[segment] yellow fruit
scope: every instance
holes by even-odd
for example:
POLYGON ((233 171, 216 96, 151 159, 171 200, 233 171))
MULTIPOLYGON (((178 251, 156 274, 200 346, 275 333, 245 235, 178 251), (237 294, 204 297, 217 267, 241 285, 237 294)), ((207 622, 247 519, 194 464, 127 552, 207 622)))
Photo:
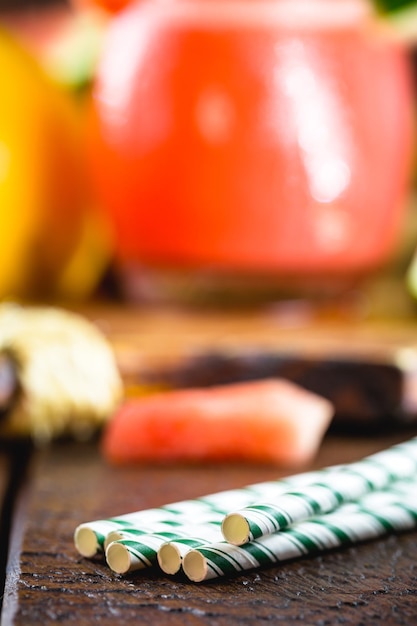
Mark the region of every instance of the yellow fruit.
POLYGON ((74 104, 67 95, 51 82, 37 63, 5 31, 0 31, 0 297, 38 297, 51 293, 57 280, 76 249, 84 216, 85 183, 83 169, 79 119, 74 104))

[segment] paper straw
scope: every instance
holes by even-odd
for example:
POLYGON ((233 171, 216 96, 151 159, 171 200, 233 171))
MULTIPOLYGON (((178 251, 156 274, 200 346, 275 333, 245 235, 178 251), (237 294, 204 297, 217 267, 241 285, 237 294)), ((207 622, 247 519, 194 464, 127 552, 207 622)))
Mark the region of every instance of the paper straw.
POLYGON ((238 546, 283 529, 297 522, 308 519, 315 515, 327 513, 335 509, 344 503, 354 501, 367 493, 386 488, 394 481, 408 478, 417 475, 417 437, 412 440, 367 457, 360 461, 349 464, 329 467, 321 470, 319 481, 303 486, 302 490, 288 491, 274 499, 271 493, 267 500, 255 502, 239 510, 234 510, 225 517, 222 527, 223 537, 229 542, 238 546))
POLYGON ((195 499, 176 502, 162 507, 142 510, 106 519, 101 519, 80 524, 74 531, 74 543, 77 550, 82 556, 90 558, 105 550, 106 537, 109 533, 131 527, 139 528, 143 527, 147 528, 156 524, 168 524, 174 526, 190 524, 191 519, 193 524, 222 520, 230 512, 231 508, 244 507, 263 497, 275 497, 287 491, 292 487, 312 483, 319 479, 320 471, 313 471, 295 475, 284 479, 263 482, 237 489, 223 491, 195 499))
POLYGON ((158 551, 161 546, 169 541, 173 542, 180 541, 191 542, 189 547, 200 545, 208 541, 215 541, 221 539, 220 519, 217 523, 206 523, 202 525, 184 525, 170 531, 162 530, 158 532, 151 533, 137 529, 130 529, 123 531, 117 531, 122 537, 110 543, 106 550, 106 562, 115 573, 124 574, 153 566, 158 563, 158 551))
POLYGON ((206 528, 202 528, 200 533, 194 533, 190 536, 182 538, 178 537, 164 543, 160 547, 157 553, 157 557, 158 563, 162 571, 167 574, 173 575, 179 572, 181 568, 183 557, 192 549, 204 545, 208 542, 215 543, 222 540, 221 525, 213 526, 210 529, 206 528))
POLYGON ((278 563, 287 560, 309 555, 379 537, 389 532, 408 530, 417 526, 417 508, 416 497, 417 483, 413 482, 407 493, 375 492, 364 497, 361 501, 342 505, 337 511, 312 518, 308 521, 300 522, 280 532, 263 537, 240 546, 233 545, 225 541, 204 545, 191 550, 183 557, 183 569, 190 581, 199 582, 223 576, 231 575, 248 570, 278 563))
MULTIPOLYGON (((75 547, 82 556, 89 557, 93 557, 99 552, 103 552, 106 539, 109 533, 129 528, 136 522, 137 514, 133 513, 119 518, 113 518, 106 520, 97 520, 93 522, 79 525, 76 529, 74 535, 74 539, 75 547)), ((154 510, 148 509, 145 514, 141 515, 140 521, 142 522, 144 529, 151 529, 152 520, 157 524, 161 523, 160 516, 153 515, 154 510)), ((171 519, 167 516, 163 524, 175 526, 179 523, 175 518, 171 519)))
POLYGON ((124 539, 136 539, 145 535, 150 535, 166 533, 168 537, 173 536, 177 536, 177 528, 180 532, 184 525, 180 524, 161 523, 163 522, 150 526, 142 526, 138 528, 134 527, 127 527, 111 531, 111 532, 107 534, 104 543, 104 551, 106 551, 109 545, 114 542, 124 539))
POLYGON ((106 561, 111 570, 116 573, 123 574, 151 567, 155 565, 157 561, 157 551, 162 544, 167 541, 168 537, 163 535, 155 534, 145 534, 140 539, 122 539, 114 542, 109 545, 106 551, 106 561))

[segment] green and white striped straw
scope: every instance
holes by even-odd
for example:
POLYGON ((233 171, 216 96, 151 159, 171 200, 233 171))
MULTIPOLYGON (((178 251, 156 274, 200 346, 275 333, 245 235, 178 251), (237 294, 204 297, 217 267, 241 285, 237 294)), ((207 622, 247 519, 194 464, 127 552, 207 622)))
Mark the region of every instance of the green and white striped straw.
MULTIPOLYGON (((178 541, 181 546, 182 542, 187 546, 187 551, 192 547, 208 542, 213 542, 222 540, 220 519, 217 523, 208 523, 197 525, 182 526, 170 531, 163 530, 151 533, 137 529, 131 529, 117 532, 122 536, 109 544, 106 550, 106 561, 111 570, 120 574, 124 574, 157 565, 159 548, 165 543, 170 542, 175 546, 178 541)), ((166 558, 166 565, 168 568, 168 558, 166 558)))
POLYGON ((167 574, 173 575, 179 572, 182 565, 183 557, 192 549, 208 543, 215 543, 222 541, 221 524, 216 527, 214 525, 211 529, 201 528, 202 532, 195 532, 191 535, 181 538, 182 537, 173 538, 161 545, 158 550, 157 555, 158 564, 162 571, 167 574))
MULTIPOLYGON (((137 517, 135 513, 116 518, 112 518, 105 520, 97 520, 93 522, 79 525, 76 529, 74 535, 74 539, 75 547, 82 556, 89 557, 93 557, 99 552, 103 552, 105 547, 107 535, 116 531, 122 532, 131 528, 136 522, 137 517)), ((142 530, 151 533, 162 524, 168 529, 169 527, 174 528, 181 525, 181 520, 173 516, 168 516, 162 521, 158 510, 150 509, 142 512, 141 516, 142 530)))
POLYGON ((417 476, 417 437, 407 442, 394 446, 381 452, 366 457, 360 461, 349 464, 329 467, 320 471, 319 480, 304 486, 298 490, 289 490, 275 498, 271 494, 264 501, 256 501, 245 507, 227 514, 222 525, 223 536, 229 543, 240 545, 286 528, 297 522, 309 519, 315 515, 327 513, 336 509, 344 503, 354 501, 368 493, 386 488, 394 481, 417 476))
POLYGON ((228 541, 240 543, 280 529, 300 519, 307 518, 321 511, 330 511, 345 501, 357 499, 364 493, 377 489, 382 489, 395 479, 415 475, 417 466, 417 437, 408 442, 401 444, 352 464, 341 465, 295 475, 283 479, 250 485, 242 488, 211 494, 197 499, 181 501, 157 508, 143 510, 107 519, 97 520, 79 525, 74 532, 75 547, 82 556, 92 557, 99 552, 103 552, 107 535, 111 532, 132 527, 145 530, 151 529, 155 532, 156 525, 165 524, 174 528, 203 523, 222 519, 224 535, 228 541), (277 502, 282 503, 281 496, 288 493, 294 510, 287 511, 275 510, 277 502), (256 508, 253 503, 267 502, 268 509, 256 508), (308 499, 307 485, 312 485, 312 500, 308 499), (250 528, 249 510, 250 506, 254 521, 250 528))
POLYGON ((152 527, 146 526, 142 526, 138 528, 134 527, 126 527, 122 529, 114 530, 107 534, 104 544, 104 549, 105 553, 111 543, 125 539, 135 539, 140 538, 146 535, 164 534, 165 532, 168 537, 181 537, 186 534, 188 529, 192 530, 196 529, 205 528, 211 529, 214 525, 218 533, 219 531, 221 539, 221 516, 216 516, 213 521, 209 519, 205 520, 204 524, 196 525, 175 523, 177 524, 163 523, 156 524, 152 527))
POLYGON ((106 538, 108 534, 117 531, 122 531, 128 528, 147 529, 160 524, 165 524, 175 527, 192 524, 198 524, 206 522, 222 521, 225 515, 230 512, 231 508, 244 507, 263 497, 276 497, 292 488, 318 481, 321 471, 313 471, 295 475, 287 478, 250 485, 241 488, 219 492, 195 499, 176 502, 162 507, 142 510, 106 519, 101 519, 80 524, 74 531, 74 543, 77 550, 82 556, 91 558, 100 552, 104 552, 108 542, 106 538))
POLYGON ((183 556, 183 569, 190 581, 199 582, 223 576, 228 576, 248 570, 272 565, 287 560, 305 556, 379 537, 387 533, 408 530, 417 527, 417 503, 416 499, 417 483, 412 482, 397 491, 389 492, 374 492, 363 497, 360 501, 343 505, 334 512, 317 516, 274 534, 264 536, 241 546, 237 546, 224 541, 197 547, 183 556))
POLYGON ((126 574, 130 572, 152 567, 157 563, 157 552, 159 548, 170 536, 174 538, 175 536, 168 533, 156 534, 144 534, 141 538, 137 537, 133 539, 125 538, 111 543, 106 550, 106 560, 108 565, 113 572, 120 574, 126 574))

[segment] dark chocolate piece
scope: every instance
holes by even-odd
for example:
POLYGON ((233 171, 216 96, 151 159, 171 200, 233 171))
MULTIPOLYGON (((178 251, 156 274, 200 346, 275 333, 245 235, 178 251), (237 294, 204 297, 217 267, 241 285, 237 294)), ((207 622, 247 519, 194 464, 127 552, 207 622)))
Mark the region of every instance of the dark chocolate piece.
POLYGON ((395 363, 350 358, 330 357, 305 357, 280 353, 256 351, 243 351, 239 353, 230 353, 217 351, 193 356, 166 370, 150 372, 145 376, 147 383, 164 385, 171 388, 202 387, 273 377, 280 377, 291 381, 330 400, 334 404, 335 412, 332 428, 364 431, 417 422, 417 412, 410 401, 406 398, 406 379, 411 374, 395 363))

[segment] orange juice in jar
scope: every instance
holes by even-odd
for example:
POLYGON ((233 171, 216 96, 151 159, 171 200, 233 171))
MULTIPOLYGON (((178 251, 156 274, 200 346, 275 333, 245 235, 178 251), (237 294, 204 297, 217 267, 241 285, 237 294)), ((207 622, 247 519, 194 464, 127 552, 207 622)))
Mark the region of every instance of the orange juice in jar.
POLYGON ((117 266, 125 277, 144 272, 174 271, 188 276, 212 273, 218 279, 229 276, 257 281, 259 277, 310 281, 363 275, 385 262, 394 248, 404 217, 412 148, 412 94, 408 63, 403 46, 378 22, 368 3, 358 0, 146 0, 132 5, 113 19, 104 46, 95 86, 91 154, 94 174, 101 200, 114 228, 117 266))

